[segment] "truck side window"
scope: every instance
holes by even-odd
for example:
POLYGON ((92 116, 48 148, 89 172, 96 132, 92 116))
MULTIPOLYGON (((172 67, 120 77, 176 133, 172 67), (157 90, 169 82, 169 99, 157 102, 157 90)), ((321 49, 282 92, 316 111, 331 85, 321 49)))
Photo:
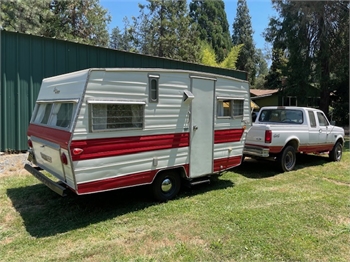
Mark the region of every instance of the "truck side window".
POLYGON ((329 125, 328 121, 324 115, 320 112, 317 112, 317 115, 320 127, 321 126, 327 126, 329 125))
POLYGON ((157 103, 159 99, 159 75, 150 75, 148 76, 149 78, 148 84, 149 90, 149 102, 153 103, 157 103))
POLYGON ((144 103, 134 103, 136 104, 129 103, 125 104, 121 103, 91 103, 91 131, 109 131, 125 129, 142 129, 144 125, 144 103))
POLYGON ((312 127, 316 127, 316 121, 315 116, 313 111, 308 111, 308 113, 310 121, 310 126, 312 127))

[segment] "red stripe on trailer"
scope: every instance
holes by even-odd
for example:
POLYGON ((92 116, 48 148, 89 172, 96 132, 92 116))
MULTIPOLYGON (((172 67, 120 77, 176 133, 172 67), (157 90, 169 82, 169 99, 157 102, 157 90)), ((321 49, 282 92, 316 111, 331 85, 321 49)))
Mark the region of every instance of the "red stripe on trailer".
POLYGON ((242 128, 240 129, 231 129, 219 130, 215 130, 214 135, 214 143, 217 144, 231 142, 239 142, 241 139, 244 129, 242 128))
POLYGON ((224 170, 240 165, 242 156, 233 156, 235 157, 230 157, 219 159, 214 159, 214 172, 218 172, 224 170))
POLYGON ((52 128, 44 126, 34 124, 30 124, 28 128, 27 135, 30 136, 34 136, 60 145, 61 148, 68 149, 68 143, 70 139, 72 134, 68 131, 62 130, 56 128, 52 128))
POLYGON ((185 147, 189 147, 189 133, 177 133, 175 134, 171 134, 153 135, 143 136, 121 137, 113 138, 93 139, 72 141, 71 146, 71 152, 75 148, 83 149, 83 152, 79 155, 72 154, 73 161, 101 158, 104 157, 109 157, 132 154, 151 151, 169 149, 185 147))
MULTIPOLYGON (((118 177, 111 178, 95 181, 84 183, 78 184, 77 189, 77 194, 85 194, 98 192, 111 190, 131 187, 134 186, 143 185, 152 183, 155 177, 159 170, 151 170, 147 171, 133 174, 130 174, 118 177)), ((185 171, 189 169, 189 165, 185 163, 182 167, 185 171)))

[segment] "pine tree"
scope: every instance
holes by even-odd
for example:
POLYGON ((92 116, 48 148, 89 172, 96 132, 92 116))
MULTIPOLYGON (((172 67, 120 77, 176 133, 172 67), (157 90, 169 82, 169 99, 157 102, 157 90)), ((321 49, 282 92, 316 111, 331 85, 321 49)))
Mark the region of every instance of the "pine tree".
POLYGON ((225 3, 221 0, 193 0, 190 4, 190 15, 192 22, 198 25, 198 29, 200 34, 200 39, 209 43, 214 50, 216 55, 216 60, 219 62, 223 61, 230 51, 232 46, 229 30, 229 26, 225 10, 225 3))
POLYGON ((253 86, 255 82, 256 70, 256 61, 255 46, 253 40, 253 32, 251 24, 251 18, 249 14, 249 10, 247 5, 246 0, 238 0, 237 5, 237 11, 235 19, 233 23, 233 30, 232 41, 234 45, 244 44, 237 61, 237 69, 247 71, 249 83, 253 86))
POLYGON ((187 7, 185 0, 148 0, 148 4, 144 5, 139 4, 140 10, 140 14, 137 18, 133 18, 133 25, 131 29, 133 43, 137 51, 141 53, 174 59, 193 62, 199 62, 199 57, 200 43, 195 25, 191 25, 187 7))
POLYGON ((349 67, 349 3, 345 1, 309 2, 310 1, 279 1, 273 0, 273 5, 280 17, 272 18, 265 33, 265 39, 270 42, 276 47, 280 48, 288 53, 288 61, 286 65, 286 92, 304 95, 298 96, 298 101, 307 98, 307 93, 311 88, 315 88, 319 89, 320 97, 320 107, 327 115, 331 102, 331 98, 330 94, 344 88, 348 89, 349 83, 348 70, 342 70, 349 67))
POLYGON ((101 46, 108 46, 109 37, 107 29, 107 25, 111 17, 107 14, 107 10, 103 9, 99 4, 99 0, 67 0, 63 1, 55 0, 50 1, 44 0, 19 0, 15 1, 0 1, 0 26, 6 30, 38 35, 49 37, 55 37, 59 39, 66 39, 83 43, 101 46))

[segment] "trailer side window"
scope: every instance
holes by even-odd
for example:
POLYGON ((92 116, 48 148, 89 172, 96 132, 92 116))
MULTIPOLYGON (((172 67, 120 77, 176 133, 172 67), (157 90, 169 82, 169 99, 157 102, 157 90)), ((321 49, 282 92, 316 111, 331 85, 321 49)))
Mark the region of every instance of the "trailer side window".
POLYGON ((223 118, 228 117, 232 117, 232 104, 233 100, 229 100, 219 99, 217 101, 217 117, 221 117, 223 118))
POLYGON ((149 102, 156 103, 158 102, 159 96, 159 75, 149 75, 149 85, 148 83, 149 89, 149 102))
POLYGON ((234 100, 233 105, 233 116, 234 118, 238 118, 243 117, 244 101, 245 100, 234 100))
POLYGON ((124 129, 142 129, 144 124, 144 104, 139 104, 103 103, 104 104, 93 103, 91 106, 91 131, 110 131, 124 129))
POLYGON ((217 101, 217 117, 220 118, 238 118, 243 117, 243 114, 244 100, 228 99, 220 99, 220 97, 217 101))

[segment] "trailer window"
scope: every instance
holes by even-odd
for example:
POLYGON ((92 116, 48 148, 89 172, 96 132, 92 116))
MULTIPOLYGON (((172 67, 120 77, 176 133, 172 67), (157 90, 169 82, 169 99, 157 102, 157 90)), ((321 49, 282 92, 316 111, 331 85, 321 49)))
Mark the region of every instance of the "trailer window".
POLYGON ((217 102, 217 117, 220 118, 236 118, 243 117, 243 110, 244 100, 226 99, 218 99, 217 102))
POLYGON ((37 105, 38 109, 36 110, 36 114, 33 122, 39 124, 45 125, 53 127, 66 128, 70 128, 73 116, 73 112, 76 104, 72 102, 55 102, 53 103, 41 103, 37 105))
POLYGON ((149 75, 149 102, 155 103, 158 102, 159 96, 159 75, 149 75))
POLYGON ((111 104, 107 103, 103 104, 97 104, 93 103, 95 104, 91 104, 91 131, 110 131, 122 129, 142 129, 144 124, 144 104, 111 104))

